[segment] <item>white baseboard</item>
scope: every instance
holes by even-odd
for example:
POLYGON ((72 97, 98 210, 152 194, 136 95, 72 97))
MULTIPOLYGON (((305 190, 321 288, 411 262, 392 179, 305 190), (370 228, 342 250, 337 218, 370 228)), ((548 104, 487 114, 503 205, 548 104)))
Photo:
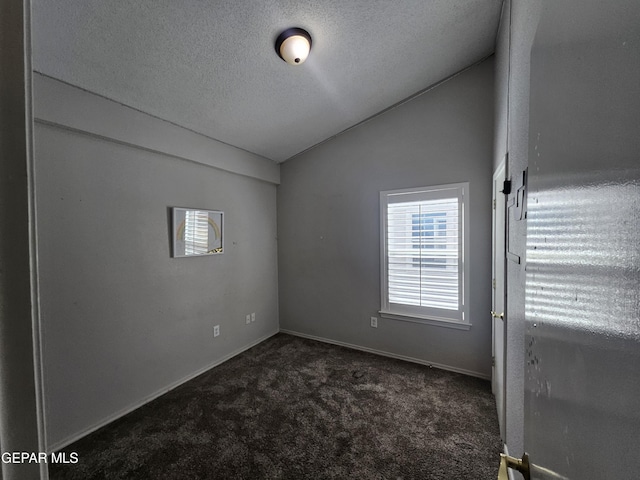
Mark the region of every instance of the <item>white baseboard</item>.
POLYGON ((482 373, 459 368, 430 361, 393 353, 348 343, 298 332, 281 328, 279 332, 300 337, 349 348, 388 357, 402 360, 427 366, 480 378, 486 380, 490 380, 491 376, 482 373))
POLYGON ((163 388, 135 403, 101 420, 95 424, 62 440, 47 446, 47 453, 51 453, 61 449, 90 434, 108 424, 116 420, 172 390, 194 378, 242 353, 247 350, 259 344, 278 333, 278 330, 252 342, 240 348, 202 368, 163 388))

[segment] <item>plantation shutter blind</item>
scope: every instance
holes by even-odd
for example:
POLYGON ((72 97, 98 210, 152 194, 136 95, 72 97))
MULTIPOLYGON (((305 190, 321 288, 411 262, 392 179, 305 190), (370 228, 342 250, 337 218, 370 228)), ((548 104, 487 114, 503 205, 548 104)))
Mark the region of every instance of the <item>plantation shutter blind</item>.
POLYGON ((200 210, 187 210, 185 213, 185 231, 184 235, 185 249, 185 255, 191 255, 204 254, 208 252, 209 241, 208 240, 208 226, 209 212, 200 210))
POLYGON ((404 315, 464 321, 463 308, 463 210, 464 186, 434 187, 422 190, 384 192, 383 209, 384 270, 383 277, 383 311, 404 315))

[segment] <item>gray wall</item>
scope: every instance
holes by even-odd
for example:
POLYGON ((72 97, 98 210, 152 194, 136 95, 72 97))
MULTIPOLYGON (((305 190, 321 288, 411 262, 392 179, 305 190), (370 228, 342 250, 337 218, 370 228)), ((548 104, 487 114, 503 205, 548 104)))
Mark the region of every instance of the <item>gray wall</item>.
MULTIPOLYGON (((506 0, 503 9, 496 49, 496 130, 494 156, 494 167, 503 159, 508 151, 507 176, 516 184, 522 177, 522 172, 528 167, 529 127, 529 98, 530 52, 541 6, 540 0, 513 1, 506 0)), ((519 455, 523 454, 524 382, 525 345, 524 341, 526 240, 527 220, 516 220, 513 207, 507 212, 508 251, 520 257, 520 263, 507 259, 506 342, 507 346, 506 365, 506 442, 510 454, 519 455)), ((515 187, 507 200, 511 202, 515 201, 515 187)))
POLYGON ((491 302, 491 177, 493 129, 493 62, 492 58, 399 107, 385 113, 283 164, 278 196, 280 323, 282 329, 438 364, 488 378, 491 372, 491 325, 489 313, 491 302), (470 181, 471 250, 470 255, 470 320, 473 326, 467 331, 379 318, 378 329, 370 328, 370 318, 380 310, 380 250, 379 191, 470 181))
MULTIPOLYGON (((53 124, 56 109, 46 109, 49 102, 70 103, 77 109, 91 105, 94 96, 48 79, 37 78, 35 96, 37 117, 35 138, 41 310, 47 443, 51 450, 116 417, 182 381, 277 332, 276 184, 190 161, 195 144, 182 139, 191 133, 166 124, 164 141, 171 145, 171 156, 109 137, 115 126, 130 123, 128 142, 160 121, 118 105, 96 111, 90 109, 92 134, 63 124, 53 124), (169 206, 186 206, 225 211, 225 254, 203 258, 171 258, 169 206), (245 315, 256 312, 256 322, 246 326, 245 315), (213 338, 213 325, 221 326, 221 336, 213 338), (63 91, 65 102, 57 96, 63 91)), ((261 162, 245 152, 237 151, 251 163, 261 162)), ((209 150, 215 158, 217 145, 209 150)))

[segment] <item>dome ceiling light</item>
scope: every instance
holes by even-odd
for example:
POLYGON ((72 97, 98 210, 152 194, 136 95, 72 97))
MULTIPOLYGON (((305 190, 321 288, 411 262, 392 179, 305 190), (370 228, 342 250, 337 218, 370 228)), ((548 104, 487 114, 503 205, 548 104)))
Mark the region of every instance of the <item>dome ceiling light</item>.
POLYGON ((310 52, 312 41, 310 34, 302 28, 289 28, 281 33, 276 40, 275 47, 277 53, 284 61, 291 65, 298 65, 303 64, 310 52))

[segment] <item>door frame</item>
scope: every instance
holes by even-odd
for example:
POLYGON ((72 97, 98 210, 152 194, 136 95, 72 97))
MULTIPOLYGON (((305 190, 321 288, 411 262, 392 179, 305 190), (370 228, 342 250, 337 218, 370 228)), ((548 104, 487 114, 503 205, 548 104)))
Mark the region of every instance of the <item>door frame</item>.
POLYGON ((494 203, 492 210, 492 295, 491 307, 495 311, 496 303, 496 295, 501 294, 496 290, 497 285, 494 281, 500 273, 503 279, 502 284, 503 310, 504 314, 502 334, 502 391, 497 393, 495 369, 496 347, 496 331, 495 324, 498 319, 492 318, 492 351, 492 390, 496 398, 500 392, 502 399, 502 408, 498 412, 500 432, 503 443, 506 443, 506 399, 507 395, 506 380, 507 337, 506 332, 506 260, 506 200, 496 186, 506 180, 506 156, 500 162, 494 172, 492 179, 492 198, 494 203), (496 250, 496 213, 499 206, 503 209, 503 224, 502 228, 503 242, 503 250, 498 257, 496 250))

